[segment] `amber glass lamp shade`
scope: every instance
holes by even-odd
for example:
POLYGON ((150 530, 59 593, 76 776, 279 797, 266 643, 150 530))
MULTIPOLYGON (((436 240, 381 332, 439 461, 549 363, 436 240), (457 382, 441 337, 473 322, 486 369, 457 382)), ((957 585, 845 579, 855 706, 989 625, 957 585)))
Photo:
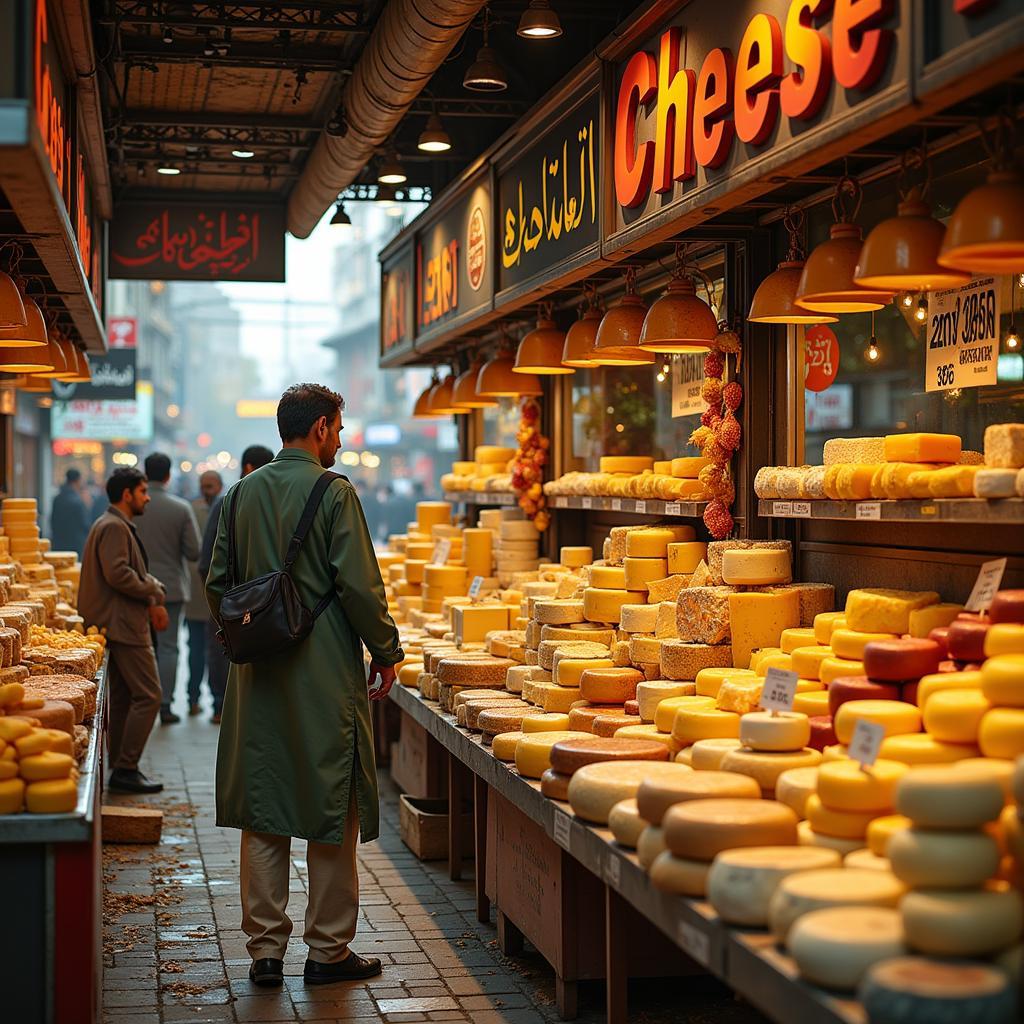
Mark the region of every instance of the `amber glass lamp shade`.
POLYGON ((864 289, 854 283, 854 274, 862 245, 862 230, 854 224, 839 222, 831 226, 829 239, 817 246, 811 253, 803 269, 797 290, 796 303, 800 308, 814 312, 833 314, 866 312, 883 308, 892 298, 892 290, 864 289))
POLYGON ((417 398, 414 407, 412 415, 414 419, 424 419, 433 418, 429 405, 431 393, 435 385, 430 383, 420 394, 417 398))
POLYGON ((751 322, 773 324, 813 324, 838 322, 838 317, 820 313, 813 313, 796 305, 796 294, 804 266, 803 260, 781 262, 775 271, 765 278, 755 292, 747 319, 751 322))
POLYGON ((654 364, 654 354, 639 348, 639 340, 648 308, 641 298, 633 292, 627 292, 617 304, 613 306, 604 314, 598 327, 592 356, 600 366, 633 366, 654 364))
POLYGON ((897 216, 884 220, 871 230, 864 242, 854 274, 854 282, 861 287, 914 292, 956 287, 967 282, 971 275, 940 266, 937 259, 946 227, 933 216, 927 203, 916 193, 898 204, 897 216))
MULTIPOLYGON (((51 332, 49 336, 48 344, 42 355, 47 362, 52 364, 50 369, 37 372, 37 376, 50 379, 63 379, 68 372, 67 358, 60 339, 55 333, 51 332)), ((38 353, 21 353, 34 356, 38 353)))
POLYGON ((432 389, 430 401, 430 409, 432 414, 438 416, 468 414, 469 410, 465 408, 457 408, 453 403, 454 377, 449 373, 443 380, 432 389))
POLYGON ((27 323, 26 312, 21 293, 10 276, 0 271, 0 329, 25 327, 27 323))
POLYGON ((76 346, 69 343, 74 360, 74 366, 69 376, 64 378, 66 383, 87 383, 91 381, 91 372, 86 354, 76 346))
POLYGON ((601 312, 595 308, 589 308, 582 317, 573 323, 566 334, 561 360, 565 366, 576 368, 588 368, 600 365, 593 355, 598 327, 602 318, 601 312))
POLYGON ((0 372, 34 374, 45 373, 54 369, 54 362, 48 348, 36 347, 25 349, 0 348, 0 372))
POLYGON ((985 184, 975 188, 960 201, 948 222, 938 259, 941 266, 971 273, 1005 274, 1024 270, 1024 180, 1016 170, 998 170, 990 173, 985 184))
POLYGON ((565 333, 558 329, 554 321, 548 318, 542 317, 538 319, 536 327, 525 335, 519 344, 513 368, 516 374, 555 375, 564 375, 576 372, 572 367, 562 365, 562 356, 565 340, 565 333))
POLYGON ((671 279, 664 295, 652 304, 644 319, 639 338, 639 345, 645 351, 659 353, 695 353, 709 350, 718 332, 717 321, 709 305, 697 296, 693 282, 687 277, 671 279))
POLYGON ((514 359, 507 355, 500 355, 482 364, 477 383, 477 393, 485 397, 498 398, 525 395, 535 396, 543 393, 539 377, 530 374, 514 372, 514 359))
POLYGON ((0 349, 11 349, 41 347, 48 344, 48 334, 46 325, 41 311, 33 299, 24 296, 23 303, 26 319, 26 325, 18 327, 0 329, 0 349))
POLYGON ((480 363, 475 361, 471 366, 456 379, 453 390, 453 401, 455 406, 468 410, 482 408, 495 407, 498 403, 496 399, 478 394, 477 383, 479 377, 480 363))
POLYGON ((29 374, 24 376, 18 386, 18 390, 28 393, 45 394, 52 391, 52 382, 50 378, 36 374, 29 374))

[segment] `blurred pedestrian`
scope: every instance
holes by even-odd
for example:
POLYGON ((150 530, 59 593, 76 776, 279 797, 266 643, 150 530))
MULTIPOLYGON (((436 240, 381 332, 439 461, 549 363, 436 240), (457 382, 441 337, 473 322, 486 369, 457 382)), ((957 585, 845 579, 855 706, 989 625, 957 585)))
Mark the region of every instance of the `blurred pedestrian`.
POLYGON ((162 725, 179 723, 181 718, 172 711, 178 668, 181 621, 184 605, 189 596, 188 562, 197 560, 200 554, 201 542, 195 517, 188 502, 168 491, 172 460, 164 453, 152 453, 144 460, 151 501, 145 518, 136 526, 139 537, 150 558, 154 573, 164 584, 169 627, 157 641, 156 649, 162 692, 160 718, 162 725))
MULTIPOLYGON (((200 714, 200 690, 207 666, 207 624, 210 618, 204 590, 204 582, 198 571, 198 561, 189 562, 190 580, 190 594, 185 607, 185 616, 188 635, 189 653, 189 674, 188 685, 189 717, 200 714)), ((211 507, 223 490, 223 479, 218 471, 208 470, 199 477, 200 496, 191 502, 201 538, 211 513, 211 507)))
POLYGON ((361 957, 351 949, 359 908, 356 844, 378 837, 379 813, 368 689, 362 647, 368 648, 374 701, 386 696, 403 655, 397 630, 388 613, 382 580, 356 491, 344 477, 323 478, 339 451, 343 403, 341 396, 315 383, 289 387, 281 399, 276 414, 283 447, 271 463, 234 486, 224 500, 206 592, 216 618, 227 587, 279 570, 316 486, 327 484, 290 571, 302 602, 321 613, 306 639, 268 659, 231 666, 217 761, 217 826, 242 829, 240 872, 242 924, 252 962, 248 977, 259 985, 281 985, 291 922, 287 915, 291 837, 308 839, 305 983, 318 984, 367 978, 381 973, 380 959, 361 957), (233 532, 232 569, 228 570, 228 522, 233 532))
POLYGON ((108 754, 112 769, 108 787, 112 792, 151 793, 162 791, 162 784, 147 778, 137 767, 161 703, 161 687, 153 646, 154 631, 166 630, 168 622, 163 584, 148 571, 148 557, 135 529, 150 500, 145 476, 138 469, 122 467, 114 471, 107 483, 108 507, 89 532, 84 552, 78 606, 86 625, 103 629, 107 636, 109 700, 108 754))
POLYGON ((65 481, 53 499, 50 521, 51 542, 55 551, 74 551, 81 558, 92 520, 85 500, 83 496, 84 486, 80 470, 73 467, 66 470, 65 481))
MULTIPOLYGON (((212 616, 207 621, 207 675, 213 703, 211 724, 220 725, 224 698, 227 685, 229 662, 217 634, 218 626, 212 616)), ((202 549, 198 565, 199 575, 205 580, 210 568, 223 499, 222 495, 217 497, 210 509, 203 535, 202 549)), ((273 460, 275 454, 268 448, 261 445, 252 445, 243 452, 241 463, 241 479, 273 460)))

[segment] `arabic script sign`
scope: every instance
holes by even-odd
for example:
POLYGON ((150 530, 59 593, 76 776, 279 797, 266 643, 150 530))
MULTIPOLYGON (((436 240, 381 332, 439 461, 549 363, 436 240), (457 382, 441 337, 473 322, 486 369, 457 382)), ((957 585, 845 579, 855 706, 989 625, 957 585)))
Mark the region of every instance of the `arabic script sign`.
POLYGON ((600 122, 598 93, 594 93, 574 110, 556 122, 535 144, 499 175, 501 265, 499 286, 504 289, 527 279, 599 241, 598 209, 600 189, 599 145, 596 136, 600 122))
POLYGON ((110 276, 114 278, 194 280, 284 281, 284 213, 282 207, 252 204, 202 203, 154 203, 123 203, 116 208, 110 231, 110 276))

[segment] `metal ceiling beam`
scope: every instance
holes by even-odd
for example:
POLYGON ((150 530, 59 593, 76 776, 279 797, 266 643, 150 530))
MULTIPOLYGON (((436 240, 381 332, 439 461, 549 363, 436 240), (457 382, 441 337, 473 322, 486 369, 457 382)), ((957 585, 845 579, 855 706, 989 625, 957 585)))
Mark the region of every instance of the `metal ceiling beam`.
POLYGON ((231 129, 257 131, 268 130, 281 130, 307 132, 320 130, 322 125, 307 118, 295 119, 282 116, 228 112, 206 112, 170 110, 127 109, 120 116, 120 122, 132 130, 136 127, 182 126, 200 129, 231 129))
POLYGON ((195 126, 169 124, 160 126, 129 124, 116 128, 115 143, 129 148, 135 145, 156 146, 160 145, 249 148, 253 150, 270 149, 306 149, 310 144, 309 131, 283 128, 237 128, 215 127, 199 128, 195 126))
POLYGON ((495 118, 516 120, 527 110, 528 104, 520 101, 496 99, 490 100, 474 98, 468 91, 465 97, 448 97, 432 100, 422 97, 413 103, 409 111, 411 115, 428 116, 436 111, 443 118, 495 118))
MULTIPOLYGON (((122 45, 116 60, 123 62, 130 61, 136 64, 197 64, 213 67, 258 67, 278 69, 337 72, 348 66, 338 48, 326 46, 302 46, 232 41, 226 54, 205 55, 204 50, 207 45, 204 40, 176 39, 168 45, 150 37, 122 35, 122 45)), ((222 46, 222 41, 214 40, 222 46)))
POLYGON ((151 0, 114 0, 97 20, 102 24, 144 27, 210 29, 223 28, 347 33, 364 31, 362 5, 353 3, 315 2, 276 2, 272 0, 251 0, 245 3, 176 3, 171 0, 156 3, 151 0))

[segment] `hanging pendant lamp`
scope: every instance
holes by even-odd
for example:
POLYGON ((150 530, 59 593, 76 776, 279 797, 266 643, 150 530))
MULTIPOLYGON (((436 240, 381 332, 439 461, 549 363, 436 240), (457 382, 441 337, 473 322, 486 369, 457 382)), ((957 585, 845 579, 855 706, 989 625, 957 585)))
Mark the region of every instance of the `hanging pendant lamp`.
POLYGON ((69 343, 74 361, 74 366, 70 375, 64 378, 65 383, 89 383, 91 380, 91 372, 86 353, 70 342, 69 343))
POLYGON ((550 303, 542 303, 536 326, 524 336, 518 347, 513 370, 518 374, 555 375, 567 375, 575 372, 574 368, 562 365, 562 356, 565 340, 565 333, 558 328, 552 317, 552 308, 550 303))
POLYGON ((37 374, 25 374, 17 389, 25 393, 46 394, 52 392, 52 380, 37 374))
POLYGON ((434 370, 429 383, 420 394, 415 401, 412 416, 416 419, 432 419, 437 417, 430 411, 430 401, 431 395, 435 387, 441 382, 436 370, 434 370))
POLYGON ((862 230, 852 222, 858 213, 862 197, 859 183, 845 174, 838 180, 832 206, 836 221, 830 228, 830 238, 812 251, 803 269, 797 291, 796 303, 800 308, 818 313, 860 313, 882 308, 892 299, 893 291, 860 288, 853 280, 862 244, 862 230))
POLYGON ((456 379, 453 391, 453 401, 456 406, 469 410, 481 408, 492 408, 498 405, 497 399, 479 394, 477 387, 481 363, 478 358, 474 363, 456 379))
POLYGON ((33 348, 45 346, 48 342, 46 324, 38 304, 28 296, 22 296, 26 318, 26 326, 0 329, 0 349, 14 349, 33 348))
POLYGON ((17 328, 24 328, 27 324, 26 312, 21 294, 13 279, 6 273, 0 272, 0 329, 17 328))
POLYGON ((514 372, 514 360, 507 352, 503 351, 482 365, 478 376, 477 391, 482 396, 494 398, 528 396, 537 396, 544 393, 539 376, 514 372))
POLYGON ((601 366, 631 366, 652 365, 655 360, 654 354, 639 348, 640 336, 648 308, 636 291, 636 268, 628 267, 624 273, 626 291, 622 298, 604 314, 598 327, 592 356, 601 366))
POLYGON ((54 369, 54 363, 47 348, 37 346, 30 348, 15 349, 7 348, 0 348, 0 372, 36 374, 50 371, 54 369))
POLYGON ((469 410, 464 408, 457 408, 453 403, 454 376, 450 373, 432 390, 429 407, 432 414, 439 416, 468 414, 469 410))
MULTIPOLYGON (((63 379, 68 372, 67 358, 61 344, 61 339, 55 330, 51 329, 48 335, 48 343, 44 353, 46 361, 52 364, 51 369, 39 371, 36 375, 42 378, 53 379, 63 379)), ((38 353, 32 353, 33 357, 38 353)))
POLYGON ((696 295, 696 289, 686 270, 684 245, 676 244, 676 264, 665 293, 651 305, 643 322, 639 338, 639 345, 645 351, 664 354, 705 352, 709 350, 718 332, 716 317, 710 306, 696 295))
POLYGON ((581 315, 570 327, 566 334, 562 357, 562 364, 576 368, 588 368, 600 365, 592 354, 595 346, 597 330, 603 315, 597 305, 596 288, 587 282, 584 286, 585 302, 581 315))
POLYGON ((763 280, 755 292, 747 319, 752 322, 774 324, 810 324, 838 322, 838 317, 820 313, 812 313, 796 305, 796 294, 805 263, 802 241, 804 214, 802 210, 790 207, 785 211, 784 224, 789 233, 789 247, 785 260, 779 263, 777 269, 763 280))

